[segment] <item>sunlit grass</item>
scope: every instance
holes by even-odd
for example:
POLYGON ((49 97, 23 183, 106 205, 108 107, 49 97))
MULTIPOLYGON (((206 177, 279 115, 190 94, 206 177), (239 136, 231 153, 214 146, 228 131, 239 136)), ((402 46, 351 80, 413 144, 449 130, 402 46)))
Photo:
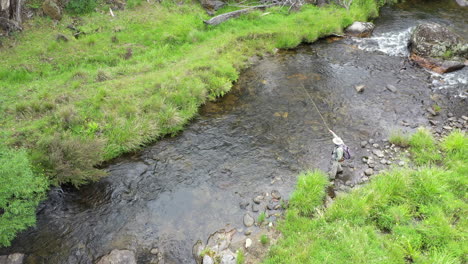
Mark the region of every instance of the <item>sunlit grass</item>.
MULTIPOLYGON (((442 141, 438 147, 426 130, 420 130, 411 137, 412 144, 410 148, 421 167, 395 169, 378 175, 368 184, 336 199, 334 203, 327 209, 319 203, 306 204, 292 199, 284 221, 279 226, 284 237, 271 249, 268 257, 263 263, 449 263, 465 263, 468 250, 466 243, 468 235, 468 222, 464 216, 468 214, 468 207, 466 202, 468 166, 468 137, 460 131, 453 132, 442 141), (424 150, 442 150, 439 155, 440 167, 433 165, 433 155, 419 155, 424 150), (305 211, 317 211, 312 217, 301 214, 297 208, 309 207, 305 211)), ((303 192, 310 187, 299 187, 292 196, 298 192, 302 195, 308 195, 307 199, 319 201, 325 194, 324 188, 319 192, 303 192)))

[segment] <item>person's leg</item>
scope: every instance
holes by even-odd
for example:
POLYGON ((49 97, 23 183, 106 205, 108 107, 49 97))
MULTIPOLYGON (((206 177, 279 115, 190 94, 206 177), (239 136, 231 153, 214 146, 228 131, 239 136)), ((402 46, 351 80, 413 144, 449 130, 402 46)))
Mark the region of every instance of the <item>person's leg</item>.
POLYGON ((336 162, 337 164, 337 173, 342 173, 343 171, 343 169, 340 162, 336 162))
POLYGON ((339 162, 335 161, 334 161, 332 163, 331 169, 329 175, 330 180, 334 180, 336 177, 336 176, 338 170, 339 165, 340 167, 339 162))

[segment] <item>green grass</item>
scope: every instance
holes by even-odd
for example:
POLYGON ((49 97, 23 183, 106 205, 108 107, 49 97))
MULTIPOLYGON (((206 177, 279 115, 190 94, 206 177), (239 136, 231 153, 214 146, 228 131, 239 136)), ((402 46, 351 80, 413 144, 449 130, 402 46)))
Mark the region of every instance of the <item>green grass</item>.
POLYGON ((237 251, 236 260, 236 264, 243 264, 245 261, 245 257, 244 253, 242 249, 240 249, 237 251))
MULTIPOLYGON (((318 202, 307 206, 317 211, 312 217, 302 215, 295 201, 291 199, 291 208, 287 211, 285 220, 278 226, 283 235, 276 245, 271 247, 269 254, 264 263, 417 263, 466 263, 468 250, 468 221, 465 216, 468 212, 467 200, 468 150, 468 137, 458 130, 446 137, 440 145, 436 145, 424 129, 411 136, 411 153, 418 153, 425 151, 442 150, 439 167, 433 163, 434 159, 431 155, 414 155, 420 167, 395 169, 378 175, 368 184, 336 199, 334 203, 326 210, 320 203, 325 194, 325 188, 320 192, 310 192, 310 199, 318 202)), ((319 181, 326 175, 314 172, 309 175, 319 181)), ((307 187, 301 187, 294 192, 303 192, 307 187)))
POLYGON ((267 235, 263 234, 262 236, 261 234, 260 241, 262 245, 266 245, 268 244, 270 240, 267 235))
POLYGON ((0 72, 0 111, 5 114, 0 116, 0 124, 5 136, 1 138, 9 147, 27 148, 32 164, 44 169, 54 184, 69 183, 76 185, 102 177, 102 172, 95 169, 95 165, 125 153, 137 150, 165 135, 175 135, 196 115, 200 105, 227 93, 238 77, 240 70, 248 66, 248 58, 255 55, 262 55, 277 48, 292 48, 303 42, 312 42, 330 33, 338 32, 355 20, 364 20, 377 14, 378 6, 374 0, 356 0, 349 11, 336 6, 322 8, 306 5, 300 12, 289 14, 278 6, 267 11, 271 13, 262 17, 262 12, 257 11, 214 27, 204 25, 202 21, 209 18, 197 3, 187 2, 183 4, 166 1, 156 5, 134 1, 134 9, 116 12, 115 18, 99 13, 90 13, 76 20, 66 15, 55 27, 50 19, 38 17, 28 23, 24 32, 3 41, 6 48, 1 49, 2 65, 0 72), (76 40, 72 35, 72 31, 66 27, 73 23, 83 34, 76 40), (68 42, 55 41, 58 32, 70 38, 68 42))
POLYGON ((260 225, 261 224, 265 221, 266 217, 266 213, 265 212, 261 212, 258 217, 257 219, 257 223, 260 225))
POLYGON ((404 147, 408 147, 410 139, 408 135, 404 133, 400 130, 395 130, 390 133, 389 142, 397 146, 404 147))

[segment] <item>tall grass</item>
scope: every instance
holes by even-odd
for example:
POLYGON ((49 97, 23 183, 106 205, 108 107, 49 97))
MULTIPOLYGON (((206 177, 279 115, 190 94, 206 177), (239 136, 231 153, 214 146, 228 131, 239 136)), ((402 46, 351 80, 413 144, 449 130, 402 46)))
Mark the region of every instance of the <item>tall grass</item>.
POLYGON ((45 169, 54 182, 58 184, 68 182, 78 185, 98 178, 103 174, 93 167, 103 160, 108 160, 127 152, 136 150, 164 135, 175 135, 197 113, 199 106, 207 100, 212 100, 227 93, 238 77, 239 71, 248 66, 248 58, 254 55, 261 55, 279 48, 291 48, 304 41, 311 42, 324 35, 340 31, 355 20, 364 20, 377 14, 378 4, 373 0, 355 0, 349 11, 334 5, 322 8, 305 5, 300 12, 289 14, 278 6, 269 10, 267 15, 257 11, 214 27, 204 25, 203 20, 209 18, 197 3, 187 2, 183 4, 167 1, 156 4, 133 2, 131 10, 115 11, 115 18, 98 13, 91 13, 78 20, 66 16, 56 25, 46 18, 36 18, 27 25, 28 30, 4 42, 5 47, 14 46, 9 49, 1 49, 2 67, 0 71, 0 109, 3 114, 0 119, 5 136, 0 139, 8 145, 28 149, 33 163, 45 169), (82 34, 75 40, 73 33, 68 27, 72 23, 82 34), (69 42, 59 42, 55 40, 58 33, 68 36, 69 42), (57 146, 51 152, 51 143, 55 140, 65 141, 52 145, 57 146))
MULTIPOLYGON (((460 131, 454 132, 444 139, 440 146, 435 146, 425 130, 419 130, 412 138, 411 152, 418 153, 422 148, 431 147, 444 151, 440 157, 442 166, 426 166, 433 163, 434 158, 429 155, 415 155, 421 167, 397 169, 378 175, 367 185, 339 198, 327 209, 319 205, 315 208, 316 212, 313 217, 301 215, 295 207, 304 205, 291 199, 291 207, 288 211, 285 220, 279 225, 284 237, 271 250, 264 263, 466 263, 468 230, 468 222, 466 218, 468 207, 466 202, 468 166, 468 137, 460 131)), ((309 199, 319 200, 325 193, 323 188, 321 193, 311 192, 309 199)))

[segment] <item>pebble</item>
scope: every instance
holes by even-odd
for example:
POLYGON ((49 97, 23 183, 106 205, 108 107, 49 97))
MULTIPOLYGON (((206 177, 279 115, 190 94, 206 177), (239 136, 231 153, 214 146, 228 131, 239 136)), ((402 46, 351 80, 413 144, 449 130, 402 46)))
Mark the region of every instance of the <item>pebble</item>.
POLYGON ((374 149, 373 152, 373 154, 380 158, 384 157, 384 155, 382 151, 377 149, 374 149))
POLYGON ((362 183, 363 182, 367 182, 369 179, 369 177, 365 176, 361 178, 362 183))
POLYGON ((356 91, 359 93, 363 92, 365 87, 365 85, 357 85, 359 86, 355 86, 356 91))
POLYGON ((369 160, 365 157, 363 157, 362 160, 363 163, 367 163, 368 161, 369 160))
POLYGON ((374 148, 379 148, 380 147, 379 144, 375 143, 372 145, 374 148))
POLYGON ((158 248, 155 248, 151 249, 150 253, 154 255, 157 255, 159 253, 159 249, 158 248))
POLYGON ((252 234, 252 230, 251 229, 247 229, 244 234, 247 236, 251 235, 252 234))
POLYGON ((387 165, 387 160, 386 159, 382 159, 381 161, 380 159, 380 163, 385 165, 386 163, 387 165))
POLYGON ((253 198, 254 203, 258 204, 262 203, 261 202, 264 198, 264 196, 258 195, 260 196, 255 196, 257 197, 253 198))
POLYGON ((464 115, 463 114, 461 118, 466 121, 468 121, 468 117, 464 115))
POLYGON ((403 161, 399 161, 398 165, 400 166, 404 166, 405 164, 405 162, 403 161))
POLYGON ((247 248, 251 247, 252 243, 252 240, 249 238, 247 238, 245 242, 245 248, 247 248))
POLYGON ((453 113, 449 112, 448 114, 447 112, 447 117, 449 117, 449 118, 454 116, 453 113))
POLYGON ((212 258, 208 255, 204 255, 202 263, 205 264, 214 264, 214 262, 212 258))
POLYGON ((450 126, 443 126, 444 129, 448 130, 452 130, 452 127, 450 126))
POLYGON ((239 203, 240 208, 242 209, 246 209, 247 207, 247 206, 251 203, 247 201, 243 201, 239 203))
POLYGON ((372 144, 374 143, 374 139, 370 138, 372 139, 369 139, 369 143, 372 144))
POLYGON ((437 111, 436 113, 432 108, 428 108, 427 110, 432 116, 436 116, 437 115, 437 111))
POLYGON ((429 123, 434 126, 435 126, 439 123, 437 121, 433 120, 429 120, 429 123))
POLYGON ((371 176, 374 172, 372 168, 369 168, 364 171, 364 172, 366 176, 371 176))
POLYGON ((360 144, 361 148, 365 148, 368 143, 367 141, 361 141, 360 144))
POLYGON ((389 83, 386 87, 388 90, 394 93, 397 91, 397 88, 394 86, 390 84, 389 83))
POLYGON ((244 225, 247 227, 249 227, 253 226, 254 222, 254 220, 252 216, 250 214, 246 213, 243 218, 244 225))
POLYGON ((259 210, 259 205, 255 204, 252 204, 252 211, 254 212, 258 212, 259 210))
POLYGON ((273 190, 271 193, 271 195, 273 198, 278 200, 281 199, 281 195, 279 191, 277 190, 273 190))
POLYGON ((387 165, 391 165, 392 163, 392 161, 388 160, 387 161, 387 165))

